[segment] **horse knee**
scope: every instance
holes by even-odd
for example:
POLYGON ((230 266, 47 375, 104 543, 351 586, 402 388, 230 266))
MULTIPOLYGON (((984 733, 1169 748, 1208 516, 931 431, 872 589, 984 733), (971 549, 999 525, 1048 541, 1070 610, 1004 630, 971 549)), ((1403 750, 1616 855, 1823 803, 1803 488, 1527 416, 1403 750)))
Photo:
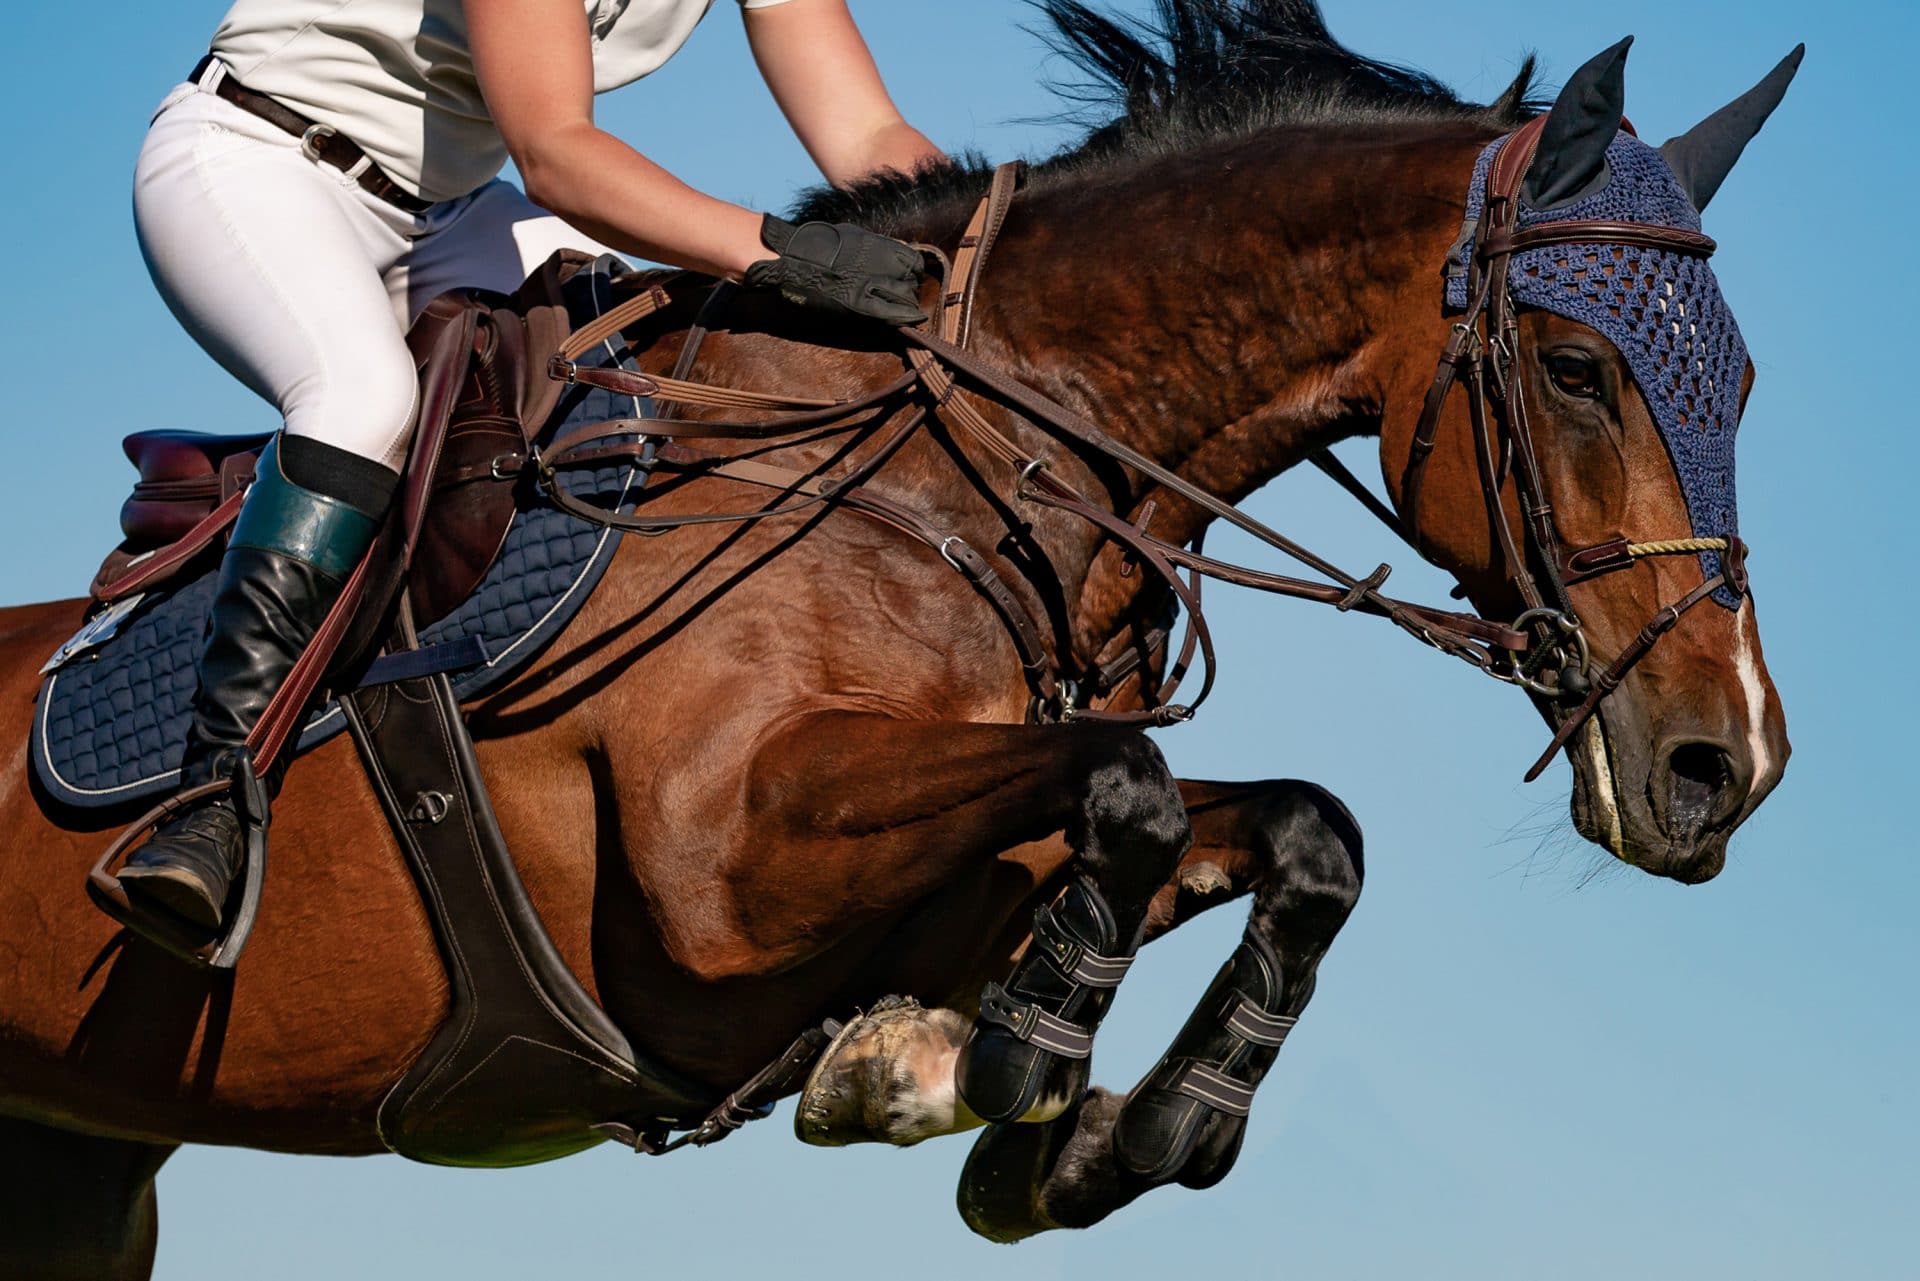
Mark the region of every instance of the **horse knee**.
POLYGON ((1306 914, 1321 919, 1331 932, 1338 930, 1356 906, 1364 880, 1363 838, 1359 827, 1343 803, 1318 785, 1290 780, 1279 786, 1258 818, 1258 841, 1268 867, 1256 892, 1263 907, 1296 918, 1306 914))
POLYGON ((1156 888, 1190 847, 1193 837, 1185 803, 1170 769, 1157 746, 1142 733, 1131 732, 1110 736, 1087 772, 1087 796, 1079 821, 1068 833, 1070 840, 1086 856, 1099 863, 1124 850, 1127 864, 1134 865, 1156 888))

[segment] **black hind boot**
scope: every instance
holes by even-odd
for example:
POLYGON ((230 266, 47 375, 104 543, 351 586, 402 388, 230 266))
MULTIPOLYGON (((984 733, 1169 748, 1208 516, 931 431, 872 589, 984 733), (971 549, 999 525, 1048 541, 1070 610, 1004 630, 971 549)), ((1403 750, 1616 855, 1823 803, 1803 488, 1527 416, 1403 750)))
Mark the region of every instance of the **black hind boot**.
MULTIPOLYGON (((198 683, 181 775, 183 789, 231 777, 248 736, 339 597, 346 580, 372 541, 394 488, 395 476, 381 465, 310 440, 282 436, 264 450, 221 566, 207 641, 197 667, 198 683)), ((221 928, 231 887, 244 862, 244 827, 232 801, 222 795, 200 802, 162 825, 128 859, 118 877, 136 911, 156 913, 209 936, 221 928)), ((271 795, 284 773, 285 753, 263 781, 271 795)))

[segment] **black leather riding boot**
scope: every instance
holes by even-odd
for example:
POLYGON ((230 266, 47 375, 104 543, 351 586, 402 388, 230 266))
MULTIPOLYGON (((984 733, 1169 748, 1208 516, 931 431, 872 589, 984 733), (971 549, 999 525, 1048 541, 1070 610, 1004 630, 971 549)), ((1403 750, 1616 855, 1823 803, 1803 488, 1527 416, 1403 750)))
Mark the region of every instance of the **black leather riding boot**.
MULTIPOLYGON (((378 465, 313 442, 281 437, 267 447, 223 558, 206 643, 197 665, 198 683, 181 775, 183 789, 232 776, 236 754, 339 597, 345 581, 377 532, 377 519, 392 491, 392 475, 378 465), (327 455, 339 455, 380 473, 371 486, 331 483, 327 488, 348 491, 358 502, 310 489, 289 478, 282 447, 291 444, 294 458, 310 460, 302 479, 318 471, 324 483, 340 470, 327 455)), ((221 796, 208 799, 161 825, 128 859, 118 877, 131 902, 210 933, 219 930, 231 886, 244 861, 244 832, 232 802, 221 796)), ((264 779, 271 795, 285 771, 283 764, 264 779)))

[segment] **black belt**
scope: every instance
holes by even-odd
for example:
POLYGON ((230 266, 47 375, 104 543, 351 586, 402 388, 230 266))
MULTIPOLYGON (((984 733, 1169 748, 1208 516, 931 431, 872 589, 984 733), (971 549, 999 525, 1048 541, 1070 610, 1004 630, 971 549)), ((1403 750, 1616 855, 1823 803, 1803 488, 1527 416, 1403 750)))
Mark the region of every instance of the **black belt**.
MULTIPOLYGON (((357 144, 328 125, 315 122, 268 96, 246 89, 230 72, 218 78, 210 89, 215 95, 301 139, 301 150, 312 160, 324 162, 344 172, 356 175, 357 184, 369 193, 410 214, 422 214, 435 204, 406 191, 379 167, 357 144)), ((198 85, 217 59, 210 53, 198 63, 188 79, 198 85)))

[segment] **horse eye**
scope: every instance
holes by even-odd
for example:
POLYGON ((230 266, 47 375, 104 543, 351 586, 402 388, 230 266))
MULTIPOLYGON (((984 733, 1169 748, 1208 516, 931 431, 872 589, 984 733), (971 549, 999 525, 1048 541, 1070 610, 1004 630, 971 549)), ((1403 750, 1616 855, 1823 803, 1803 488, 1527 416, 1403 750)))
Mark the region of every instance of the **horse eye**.
POLYGON ((1597 367, 1587 356, 1570 353, 1558 352, 1547 355, 1544 363, 1549 376, 1560 390, 1575 397, 1594 398, 1599 394, 1599 379, 1597 367))

